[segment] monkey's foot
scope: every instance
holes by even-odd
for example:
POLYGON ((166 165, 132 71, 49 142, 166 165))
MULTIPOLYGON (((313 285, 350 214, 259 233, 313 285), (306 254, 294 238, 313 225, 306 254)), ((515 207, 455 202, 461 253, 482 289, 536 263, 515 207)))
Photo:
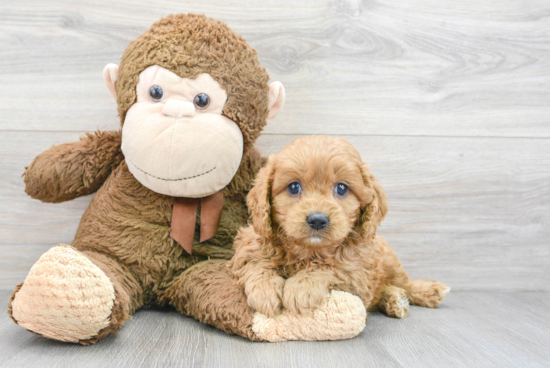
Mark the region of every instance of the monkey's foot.
POLYGON ((115 293, 114 286, 102 270, 81 253, 68 245, 59 245, 45 252, 31 269, 29 274, 22 285, 17 288, 12 296, 9 312, 13 320, 26 329, 39 335, 53 339, 67 342, 92 343, 101 331, 110 325, 110 319, 115 301, 115 293))
POLYGON ((285 311, 273 319, 257 312, 254 315, 252 329, 258 338, 272 342, 292 340, 337 340, 353 338, 363 331, 366 322, 367 312, 360 298, 346 292, 333 290, 328 296, 324 304, 310 313, 296 314, 285 311))

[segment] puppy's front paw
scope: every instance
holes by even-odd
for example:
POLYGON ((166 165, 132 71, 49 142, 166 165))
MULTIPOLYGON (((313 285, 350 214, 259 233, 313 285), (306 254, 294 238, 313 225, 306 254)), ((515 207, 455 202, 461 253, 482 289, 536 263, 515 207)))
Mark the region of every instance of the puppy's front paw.
POLYGON ((269 317, 273 317, 281 313, 282 308, 282 304, 281 300, 285 281, 282 277, 265 277, 245 285, 245 292, 247 296, 247 301, 250 307, 263 314, 269 317))
POLYGON ((311 278, 295 276, 295 277, 288 279, 285 284, 283 294, 283 306, 292 312, 297 313, 301 313, 313 310, 322 304, 326 297, 329 291, 328 286, 325 282, 311 278))

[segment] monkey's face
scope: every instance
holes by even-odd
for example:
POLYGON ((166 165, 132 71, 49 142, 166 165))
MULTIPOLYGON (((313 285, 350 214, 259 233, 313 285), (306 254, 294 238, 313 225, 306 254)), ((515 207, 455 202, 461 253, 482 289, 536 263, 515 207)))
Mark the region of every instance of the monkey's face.
POLYGON ((122 148, 129 170, 141 184, 158 193, 174 196, 199 198, 210 195, 224 188, 231 180, 239 167, 243 153, 243 136, 237 124, 221 114, 227 99, 227 93, 209 74, 203 73, 193 79, 182 78, 162 67, 156 65, 149 67, 139 74, 139 82, 136 87, 137 101, 129 108, 124 121, 122 137, 122 148))
POLYGON ((264 126, 277 116, 284 103, 285 95, 283 85, 278 82, 269 83, 269 76, 258 60, 256 51, 222 22, 198 14, 173 14, 161 19, 129 44, 122 57, 120 67, 111 63, 105 67, 103 75, 109 91, 117 101, 119 115, 122 121, 122 148, 129 170, 141 184, 154 191, 166 195, 197 198, 211 195, 227 186, 232 180, 243 160, 243 150, 247 151, 259 136, 264 126))

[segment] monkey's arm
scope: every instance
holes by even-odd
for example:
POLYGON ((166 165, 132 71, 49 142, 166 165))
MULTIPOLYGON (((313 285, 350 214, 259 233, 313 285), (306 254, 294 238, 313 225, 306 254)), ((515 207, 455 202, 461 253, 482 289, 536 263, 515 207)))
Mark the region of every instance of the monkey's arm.
POLYGON ((108 131, 102 132, 98 131, 94 133, 88 133, 77 142, 67 143, 55 146, 37 156, 27 168, 24 174, 25 190, 27 194, 33 198, 46 202, 56 203, 70 200, 85 195, 91 194, 98 190, 114 168, 124 159, 121 150, 121 131, 108 131))

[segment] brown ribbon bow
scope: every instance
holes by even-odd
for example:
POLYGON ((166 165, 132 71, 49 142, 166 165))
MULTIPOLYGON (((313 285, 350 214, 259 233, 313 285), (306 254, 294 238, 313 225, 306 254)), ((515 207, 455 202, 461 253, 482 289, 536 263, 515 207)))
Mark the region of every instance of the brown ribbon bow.
POLYGON ((200 242, 206 241, 216 235, 221 217, 223 206, 223 193, 220 191, 212 195, 201 198, 191 198, 175 197, 171 222, 171 229, 170 234, 171 238, 181 245, 187 253, 192 254, 192 248, 195 231, 196 220, 199 204, 201 209, 200 222, 200 242))

